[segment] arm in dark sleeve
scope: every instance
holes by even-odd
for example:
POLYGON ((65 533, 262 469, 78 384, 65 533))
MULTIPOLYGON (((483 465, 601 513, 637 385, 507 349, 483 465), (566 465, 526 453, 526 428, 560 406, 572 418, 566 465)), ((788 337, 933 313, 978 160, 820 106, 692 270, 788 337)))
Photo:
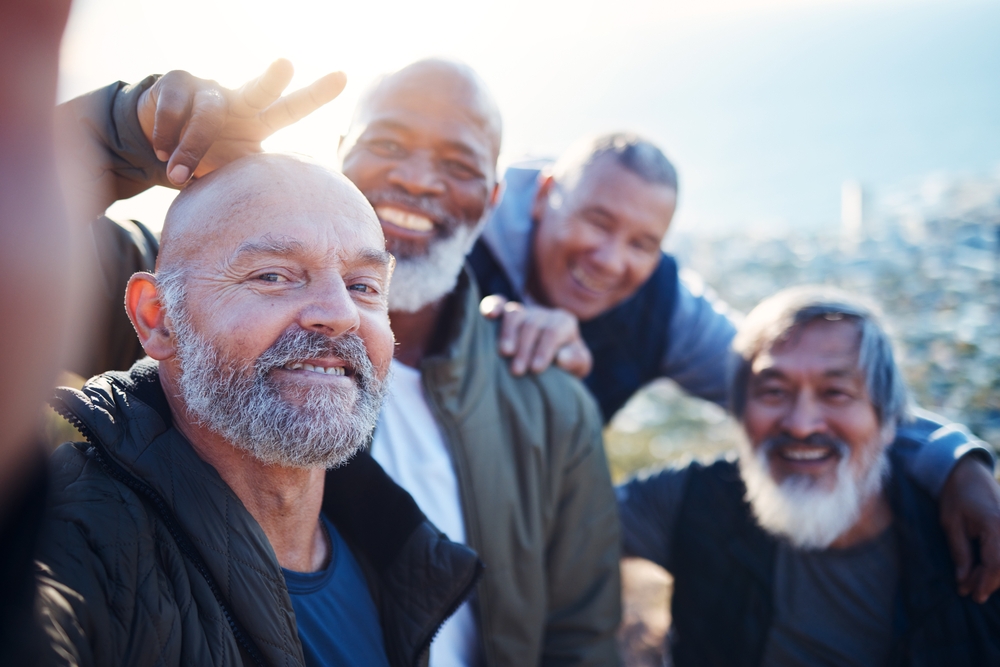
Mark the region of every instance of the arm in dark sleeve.
POLYGON ((140 126, 137 111, 138 99, 159 77, 152 75, 133 85, 118 82, 75 98, 56 107, 56 128, 62 161, 73 164, 74 169, 68 179, 75 204, 85 212, 88 221, 102 214, 115 201, 132 197, 155 185, 173 187, 166 178, 165 165, 157 159, 140 126))
POLYGON ((904 467, 908 475, 935 498, 939 497, 946 480, 959 460, 966 456, 979 458, 991 471, 995 465, 993 455, 984 443, 973 436, 963 425, 949 422, 940 416, 925 410, 916 409, 912 419, 898 426, 897 433, 904 438, 893 445, 902 456, 904 467))
POLYGON ((671 559, 672 540, 677 519, 689 476, 689 468, 668 468, 657 472, 644 474, 630 480, 616 489, 623 539, 623 555, 641 557, 666 568, 671 559))
POLYGON ((82 246, 83 273, 94 287, 87 320, 79 323, 73 353, 67 368, 85 378, 109 370, 125 370, 144 353, 124 309, 125 287, 131 275, 138 271, 153 271, 158 250, 157 239, 140 223, 133 221, 117 222, 102 216, 105 209, 117 200, 131 197, 155 185, 170 185, 166 178, 164 164, 157 159, 140 126, 136 109, 139 96, 157 80, 155 75, 133 85, 118 82, 73 99, 57 107, 56 113, 63 159, 72 161, 76 169, 69 178, 75 200, 86 210, 89 232, 82 246))
POLYGON ((546 546, 546 570, 548 605, 542 655, 539 665, 582 665, 605 666, 619 664, 615 634, 621 618, 620 557, 620 529, 612 485, 603 447, 600 415, 596 406, 582 385, 577 385, 579 409, 575 415, 564 415, 567 424, 573 425, 564 430, 569 441, 559 468, 559 479, 554 481, 557 494, 553 499, 557 513, 552 521, 546 546))

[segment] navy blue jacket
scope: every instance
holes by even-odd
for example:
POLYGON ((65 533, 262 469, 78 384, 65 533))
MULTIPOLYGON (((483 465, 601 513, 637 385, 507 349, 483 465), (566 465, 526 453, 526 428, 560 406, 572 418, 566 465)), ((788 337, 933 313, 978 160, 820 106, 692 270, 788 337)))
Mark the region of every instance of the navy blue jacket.
MULTIPOLYGON (((777 541, 757 525, 744 498, 746 492, 735 461, 721 460, 707 466, 692 464, 676 522, 669 568, 674 577, 672 662, 678 667, 754 667, 761 662, 773 612, 773 586, 777 541)), ((939 520, 936 503, 903 473, 898 447, 889 449, 893 472, 887 491, 894 515, 893 528, 901 557, 899 590, 894 621, 895 634, 890 666, 962 667, 1000 664, 1000 595, 993 595, 983 606, 958 595, 954 579, 954 567, 939 520)))
MULTIPOLYGON (((593 370, 583 381, 598 401, 605 423, 618 411, 639 388, 662 375, 658 361, 664 358, 668 341, 668 332, 678 289, 678 266, 673 257, 663 254, 653 274, 634 295, 611 310, 581 324, 581 334, 594 358, 593 370)), ((468 260, 475 274, 481 293, 489 295, 498 294, 513 300, 524 301, 524 295, 517 293, 498 262, 481 238, 472 250, 468 260)))

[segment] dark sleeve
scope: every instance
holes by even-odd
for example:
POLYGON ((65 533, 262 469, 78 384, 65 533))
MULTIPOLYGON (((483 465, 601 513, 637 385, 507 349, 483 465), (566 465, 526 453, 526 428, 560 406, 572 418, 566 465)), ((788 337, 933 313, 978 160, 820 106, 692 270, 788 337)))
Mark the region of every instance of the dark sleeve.
POLYGON ((88 317, 77 329, 68 369, 85 378, 110 370, 125 370, 144 354, 124 308, 125 287, 133 272, 154 270, 158 244, 154 235, 140 223, 133 221, 117 222, 103 216, 104 209, 115 201, 131 197, 155 185, 170 186, 165 173, 165 164, 158 160, 142 131, 136 111, 138 97, 157 80, 155 74, 133 85, 118 82, 73 99, 57 107, 57 121, 63 149, 81 170, 79 176, 71 180, 80 203, 88 212, 87 219, 91 220, 88 236, 84 241, 81 273, 92 287, 88 317))
POLYGON ((90 241, 84 249, 89 266, 85 270, 87 274, 93 276, 90 303, 90 316, 78 329, 77 344, 67 369, 85 378, 111 370, 126 370, 145 354, 126 312, 124 302, 126 287, 131 276, 140 271, 154 272, 158 249, 158 240, 145 226, 136 221, 115 221, 103 216, 91 223, 89 231, 90 241))
POLYGON ((86 210, 86 219, 92 219, 100 215, 115 201, 129 198, 155 185, 172 187, 166 176, 165 163, 160 162, 143 134, 136 110, 138 99, 157 79, 158 75, 152 75, 135 84, 115 83, 73 99, 56 108, 56 126, 60 149, 66 159, 71 160, 78 171, 71 180, 74 204, 86 210))
POLYGON ((689 468, 669 468, 658 472, 639 476, 618 487, 616 491, 623 535, 623 555, 645 558, 665 568, 670 561, 673 536, 677 519, 689 476, 689 468))
POLYGON ((546 571, 548 603, 543 649, 540 665, 579 665, 606 666, 619 664, 615 635, 621 617, 620 556, 620 532, 612 485, 603 447, 602 424, 597 407, 582 385, 574 380, 578 410, 564 416, 566 422, 573 425, 566 436, 570 441, 560 468, 554 507, 556 511, 546 545, 546 571))

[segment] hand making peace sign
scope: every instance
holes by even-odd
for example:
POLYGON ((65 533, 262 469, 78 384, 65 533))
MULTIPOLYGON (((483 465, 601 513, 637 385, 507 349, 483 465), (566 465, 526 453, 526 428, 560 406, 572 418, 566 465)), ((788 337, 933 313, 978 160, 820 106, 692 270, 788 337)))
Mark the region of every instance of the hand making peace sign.
POLYGON ((281 96, 293 76, 293 66, 288 60, 280 59, 272 63, 264 73, 236 90, 228 90, 214 81, 199 79, 184 71, 170 71, 140 96, 137 106, 138 117, 144 134, 160 160, 167 162, 167 176, 174 185, 181 186, 193 176, 202 176, 242 156, 262 152, 261 142, 278 130, 299 120, 337 97, 346 85, 346 76, 341 72, 330 73, 303 89, 281 96))

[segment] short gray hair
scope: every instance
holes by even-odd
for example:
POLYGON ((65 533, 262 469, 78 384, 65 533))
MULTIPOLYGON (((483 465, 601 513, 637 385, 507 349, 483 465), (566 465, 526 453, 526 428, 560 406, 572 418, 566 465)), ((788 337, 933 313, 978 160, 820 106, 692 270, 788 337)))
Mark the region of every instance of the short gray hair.
POLYGON ((746 406, 748 385, 754 359, 778 343, 787 340, 808 323, 821 319, 833 321, 843 319, 855 322, 859 333, 858 364, 865 376, 869 396, 881 425, 897 424, 909 414, 909 401, 907 389, 894 357, 892 341, 882 325, 879 310, 874 304, 842 290, 825 286, 802 286, 783 290, 763 301, 746 317, 732 344, 738 356, 730 387, 730 404, 735 417, 742 418, 746 406))
POLYGON ((660 149, 650 141, 634 133, 618 132, 586 139, 573 145, 555 164, 552 172, 557 182, 571 188, 587 168, 598 159, 606 155, 612 155, 620 166, 633 173, 648 183, 668 187, 676 192, 678 188, 678 178, 675 168, 660 149))

